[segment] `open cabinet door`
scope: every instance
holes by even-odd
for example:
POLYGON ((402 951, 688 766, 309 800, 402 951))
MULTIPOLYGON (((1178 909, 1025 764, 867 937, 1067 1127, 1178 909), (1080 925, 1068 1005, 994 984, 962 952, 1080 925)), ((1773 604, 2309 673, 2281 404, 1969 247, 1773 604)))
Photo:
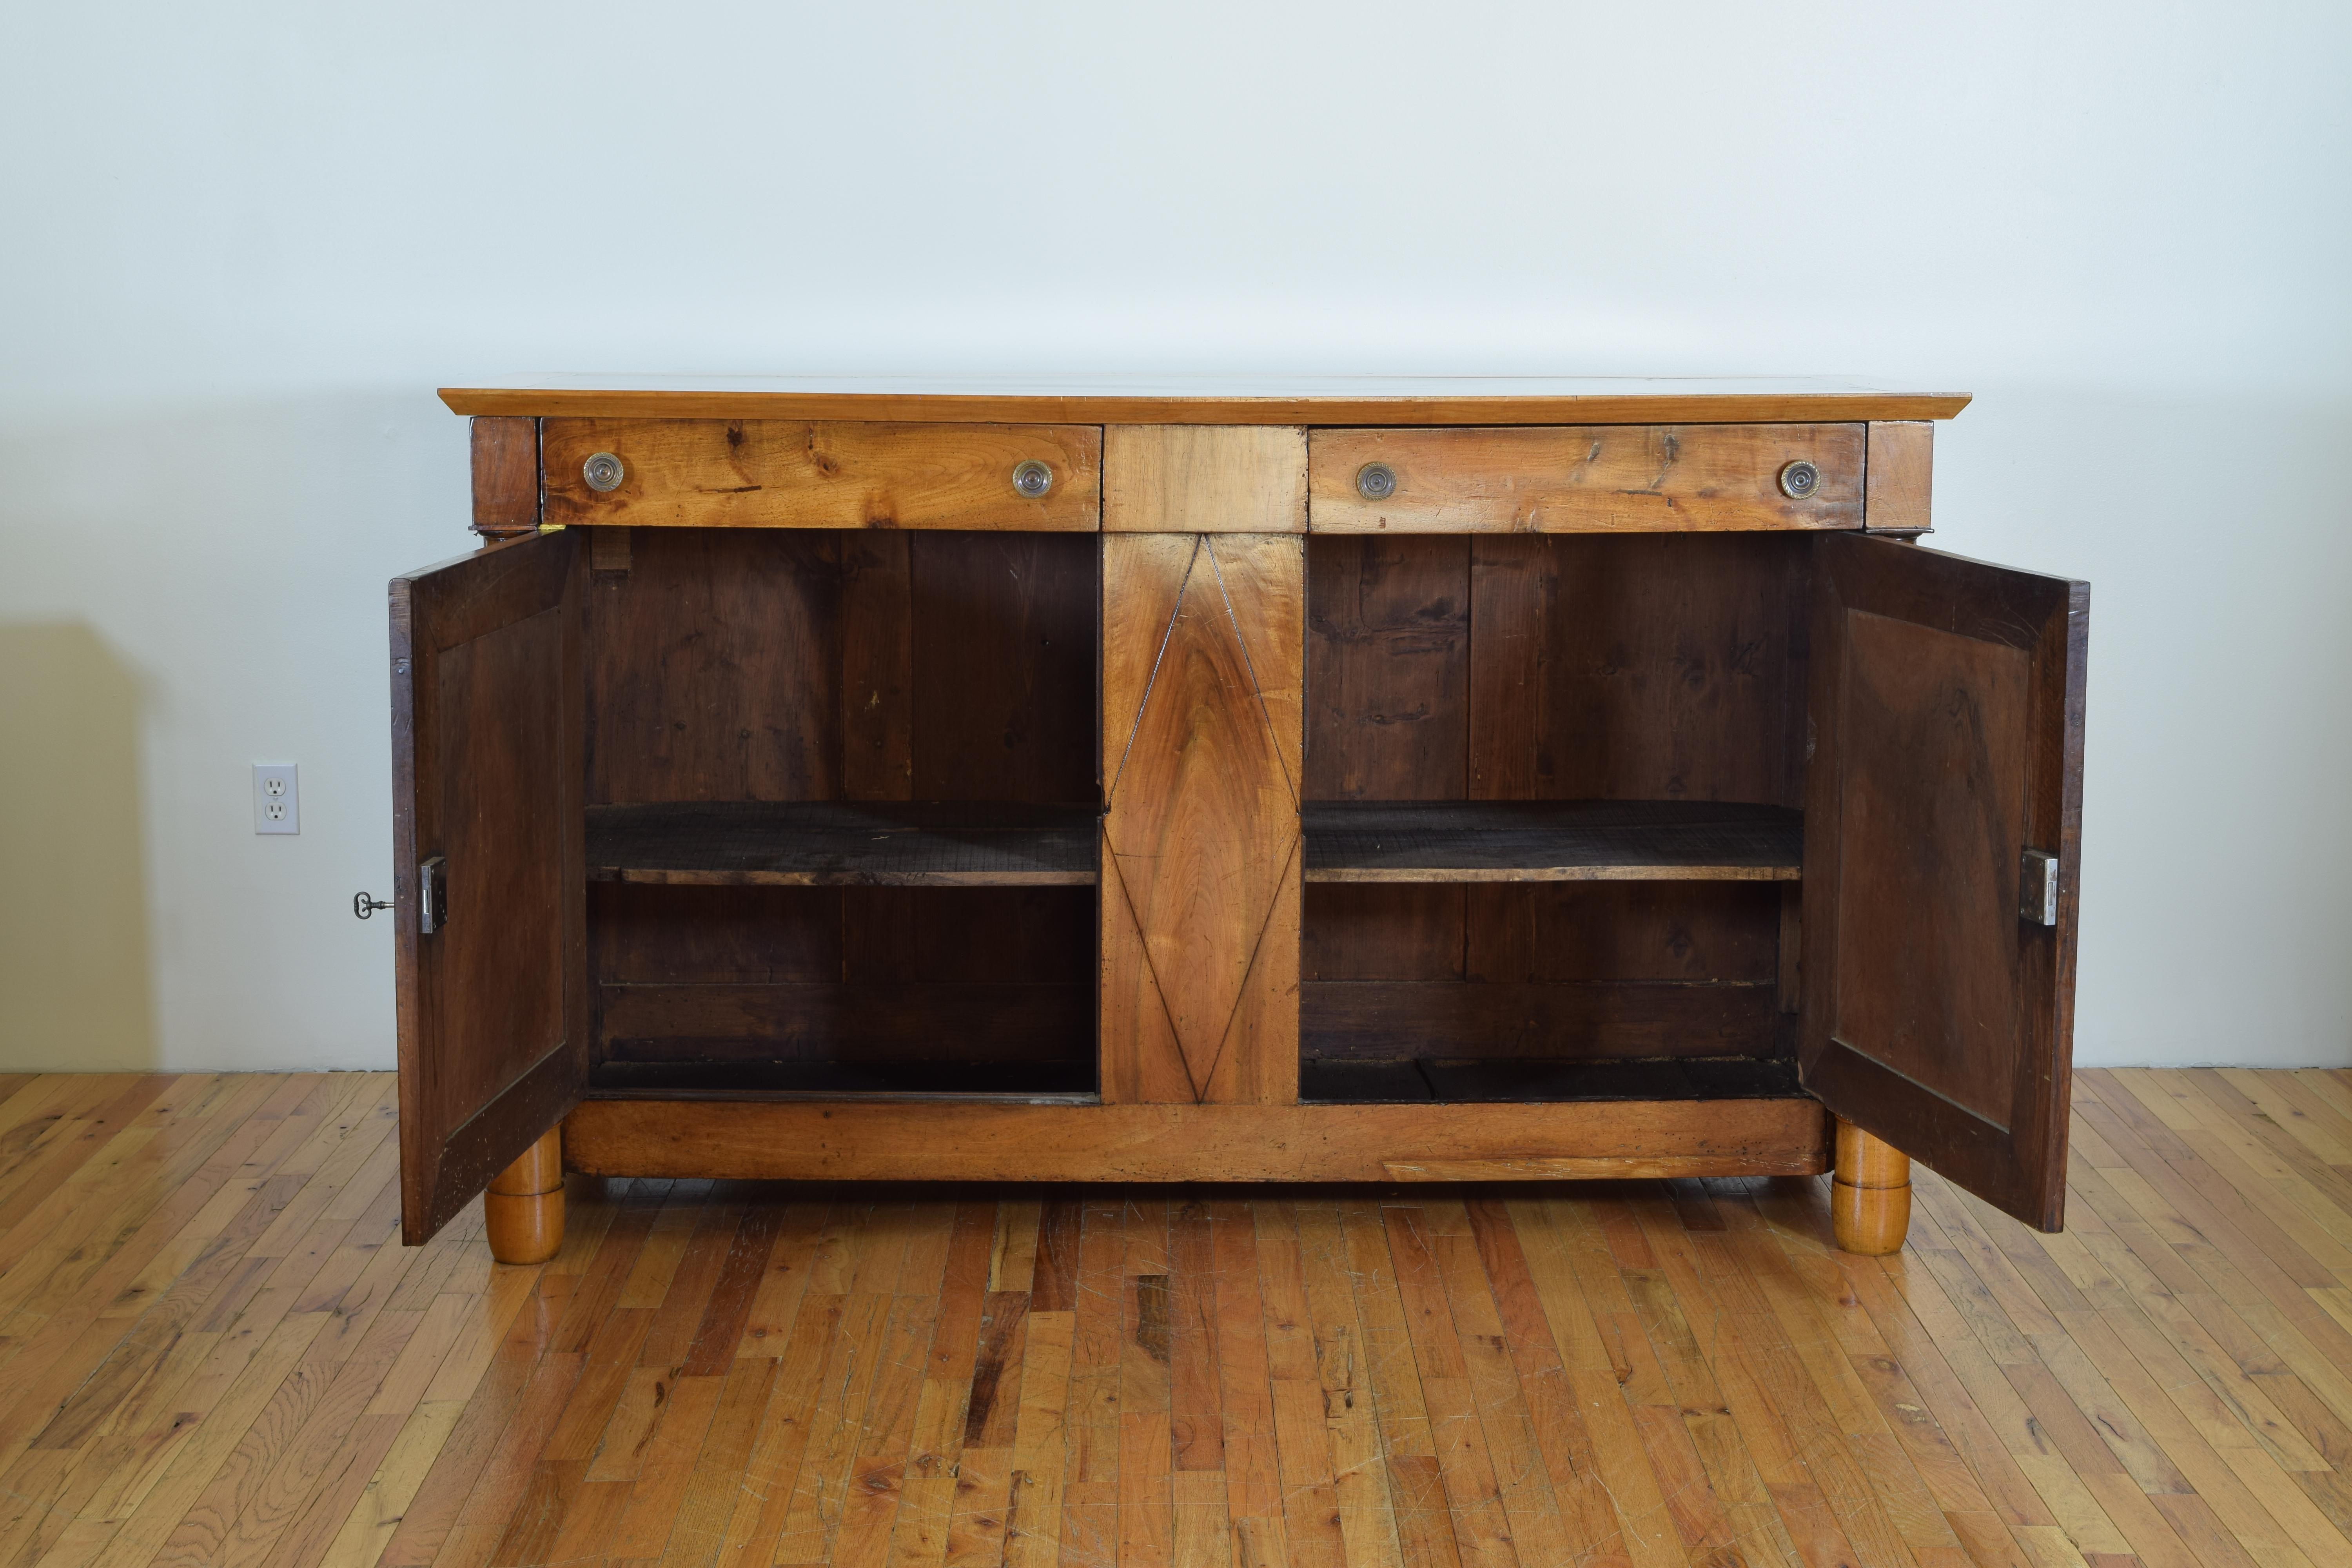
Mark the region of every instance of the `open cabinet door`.
POLYGON ((1803 903, 1801 1080, 1831 1110, 2009 1214, 2047 1231, 2063 1223, 2071 1058, 2088 584, 2008 569, 1864 535, 1833 535, 1817 540, 1803 903))
POLYGON ((588 1064, 583 781, 582 570, 576 533, 561 531, 522 538, 393 581, 391 591, 399 1092, 404 1241, 425 1241, 568 1110, 582 1091, 588 1064))

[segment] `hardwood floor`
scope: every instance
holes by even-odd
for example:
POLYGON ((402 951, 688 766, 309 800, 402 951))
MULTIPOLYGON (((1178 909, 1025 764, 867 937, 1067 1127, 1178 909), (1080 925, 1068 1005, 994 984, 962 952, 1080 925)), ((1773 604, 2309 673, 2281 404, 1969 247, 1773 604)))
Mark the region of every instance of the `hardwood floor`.
POLYGON ((1526 1568, 2352 1568, 2352 1074, 2131 1071, 2079 1076, 2068 1232, 2034 1236, 1921 1173, 1910 1250, 1872 1261, 1832 1250, 1822 1182, 1757 1180, 1503 1189, 823 1189, 573 1181, 566 1248, 538 1268, 493 1267, 474 1210, 424 1249, 398 1247, 391 1076, 0 1076, 0 1568, 614 1563, 951 1565, 1522 1565, 1526 1568))

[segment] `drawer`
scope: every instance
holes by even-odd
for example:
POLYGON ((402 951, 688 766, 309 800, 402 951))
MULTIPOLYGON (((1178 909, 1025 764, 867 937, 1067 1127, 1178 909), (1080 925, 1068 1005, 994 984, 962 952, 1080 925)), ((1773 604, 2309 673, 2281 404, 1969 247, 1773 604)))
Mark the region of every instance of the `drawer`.
POLYGON ((1865 426, 1842 424, 1550 426, 1316 430, 1309 437, 1309 528, 1326 532, 1576 532, 1860 529, 1864 519, 1865 426))
POLYGON ((1101 433, 1097 426, 769 421, 550 418, 543 422, 544 520, 549 523, 724 527, 931 529, 1089 531, 1100 526, 1101 433))

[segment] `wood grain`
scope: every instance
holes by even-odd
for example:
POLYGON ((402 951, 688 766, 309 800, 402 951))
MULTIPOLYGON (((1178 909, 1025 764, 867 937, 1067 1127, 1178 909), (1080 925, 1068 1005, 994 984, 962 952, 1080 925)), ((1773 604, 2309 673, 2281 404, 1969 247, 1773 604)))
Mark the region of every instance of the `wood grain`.
POLYGON ((1675 532, 1726 530, 1852 530, 1863 525, 1865 427, 1853 424, 1706 426, 1587 426, 1550 428, 1317 429, 1309 436, 1309 527, 1316 532, 1675 532), (1801 500, 1784 494, 1778 480, 1785 466, 1799 460, 1815 464, 1819 489, 1801 500), (1393 493, 1373 500, 1360 492, 1359 473, 1369 464, 1385 465, 1393 477, 1393 493))
POLYGON ((1868 425, 1865 526, 1870 532, 1916 535, 1932 531, 1931 504, 1934 426, 1925 421, 1880 421, 1868 425))
POLYGON ((602 805, 692 801, 978 800, 1082 803, 1097 799, 1095 699, 1098 575, 1095 539, 1054 534, 934 532, 835 534, 796 530, 680 530, 637 531, 628 574, 595 574, 587 611, 589 801, 602 805))
POLYGON ((786 804, 730 802, 592 807, 588 816, 586 852, 591 880, 703 886, 1091 886, 1097 879, 1097 817, 1091 808, 933 802, 887 805, 829 802, 786 804))
POLYGON ((472 527, 477 533, 494 538, 517 536, 535 531, 541 520, 540 426, 535 417, 484 416, 470 420, 472 485, 472 527))
POLYGON ((1497 702, 1470 709, 1467 768, 1473 798, 1740 800, 1798 807, 1803 800, 1811 563, 1819 537, 1738 532, 1695 538, 1633 536, 1479 537, 1472 540, 1471 687, 1475 698, 1497 702), (1530 603, 1509 610, 1498 601, 1523 593, 1530 603))
POLYGON ((600 1040, 606 1061, 702 1063, 717 1070, 705 1079, 726 1084, 728 1069, 757 1063, 833 1062, 875 1067, 909 1060, 960 1062, 1001 1069, 1019 1061, 1069 1061, 1088 1055, 1091 988, 1080 984, 1000 977, 983 983, 947 980, 608 985, 599 988, 600 1040))
POLYGON ((559 532, 504 542, 451 563, 393 580, 391 589, 396 1004, 403 1105, 404 1239, 422 1243, 559 1119, 583 1085, 591 1046, 585 952, 580 710, 584 559, 575 535, 559 532), (437 931, 421 931, 420 866, 440 860, 447 893, 437 931))
POLYGON ((1095 428, 1064 425, 931 425, 760 420, 553 419, 542 426, 547 521, 664 527, 1096 531, 1100 521, 1101 434, 1095 428), (625 470, 618 488, 602 493, 589 488, 582 468, 597 452, 617 456, 625 470), (1052 471, 1051 489, 1033 500, 1013 489, 1013 470, 1024 461, 1044 462, 1052 471))
POLYGON ((871 378, 806 378, 722 387, 619 384, 440 389, 444 404, 458 414, 661 419, 1060 423, 1116 425, 1443 426, 1795 422, 1953 418, 1970 401, 1967 395, 1911 394, 1812 381, 1713 384, 1687 379, 1525 377, 1339 377, 1212 381, 1129 377, 1078 383, 1043 377, 1018 383, 890 384, 871 378))
POLYGON ((2005 1211, 2056 1229, 2063 1215, 2079 847, 2088 584, 1983 564, 1888 540, 1821 540, 1812 647, 1814 737, 1807 820, 1802 1059, 1808 1088, 1842 1116, 1943 1172, 2005 1211), (2054 926, 2019 914, 2020 855, 2032 848, 2058 858, 2061 891, 2054 926))
POLYGON ((1645 981, 1528 982, 1378 981, 1307 982, 1300 988, 1302 1048, 1310 1058, 1355 1058, 1389 1059, 1529 1058, 1564 1061, 1772 1054, 1780 1035, 1776 987, 1767 984, 1711 981, 1694 984, 1645 981))
POLYGON ((1304 563, 1303 541, 1294 536, 1199 536, 1190 548, 1171 548, 1168 535, 1117 534, 1104 539, 1105 763, 1109 780, 1101 919, 1103 1098, 1116 1103, 1238 1099, 1276 1104, 1295 1096, 1298 804, 1293 783, 1298 743, 1276 727, 1296 720, 1304 563), (1233 595, 1222 562, 1230 556, 1242 594, 1233 595))
POLYGON ((1832 1251, 1831 1183, 1738 1176, 1559 1185, 1575 1154, 1400 1164, 1378 1190, 1071 1189, 1036 1207, 1037 1188, 788 1192, 662 1180, 573 1181, 566 1246, 543 1266, 493 1267, 472 1205, 427 1247, 398 1247, 388 1074, 0 1078, 0 1177, 43 1179, 0 1190, 0 1548, 32 1565, 552 1564, 584 1561, 1057 1565, 1063 1563, 1612 1563, 1656 1568, 1847 1563, 1896 1568, 2318 1568, 2352 1559, 2346 1484, 2352 1338, 2339 1316, 2352 1222, 2352 1074, 2085 1071, 2075 1085, 2072 1230, 2037 1235, 1920 1168, 1911 1246, 1883 1259, 1832 1251), (1034 1217, 1038 1247, 1025 1275, 1010 1258, 1034 1217))
POLYGON ((1307 631, 1307 739, 1304 796, 1310 799, 1435 800, 1462 799, 1473 710, 1467 700, 1472 656, 1469 541, 1445 538, 1318 538, 1309 541, 1307 631))
POLYGON ((565 1157, 575 1171, 681 1176, 690 1171, 747 1180, 1346 1181, 1383 1179, 1389 1161, 1505 1158, 1573 1149, 1580 1158, 1767 1158, 1806 1172, 1822 1167, 1827 1142, 1819 1107, 1806 1100, 1629 1101, 1457 1106, 1442 1119, 1408 1105, 1129 1104, 1090 1106, 923 1102, 731 1102, 598 1100, 583 1104, 566 1120, 565 1157))
POLYGON ((1302 814, 1307 843, 1306 880, 1318 883, 1512 882, 1595 880, 1797 880, 1801 858, 1802 814, 1775 806, 1689 802, 1559 802, 1402 803, 1352 802, 1310 803, 1302 814))
POLYGON ((1077 1088, 1094 1088, 1096 900, 1092 888, 901 888, 719 887, 590 883, 600 1054, 605 1058, 725 1067, 779 1062, 868 1064, 956 1058, 1002 1070, 1022 1062, 1078 1063, 1077 1088))
POLYGON ((1310 535, 1303 1036, 1307 1058, 1403 1062, 1497 1055, 1586 1063, 1612 1055, 1787 1054, 1794 1034, 1751 986, 1778 977, 1779 911, 1749 878, 1795 884, 1804 772, 1806 634, 1813 536, 1763 532, 1702 535, 1310 535), (1662 834, 1673 820, 1701 833, 1671 853, 1662 834), (1588 838, 1580 822, 1618 824, 1588 838))
POLYGON ((632 531, 632 570, 625 576, 597 574, 586 612, 587 798, 590 804, 828 799, 844 794, 844 613, 850 592, 844 586, 839 539, 801 531, 632 531))
POLYGON ((1910 1157, 1841 1119, 1836 1131, 1836 1160, 1832 1190, 1832 1227, 1842 1250, 1862 1256, 1882 1256, 1900 1251, 1906 1236, 1911 1212, 1910 1157))
POLYGON ((1107 531, 1275 534, 1307 531, 1307 432, 1298 426, 1259 426, 1112 425, 1104 431, 1102 527, 1107 531))

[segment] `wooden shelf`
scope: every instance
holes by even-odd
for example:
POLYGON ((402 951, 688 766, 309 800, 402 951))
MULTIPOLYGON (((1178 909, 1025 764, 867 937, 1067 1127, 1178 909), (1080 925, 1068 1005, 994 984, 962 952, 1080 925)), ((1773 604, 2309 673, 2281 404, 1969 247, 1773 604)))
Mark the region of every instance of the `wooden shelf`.
POLYGON ((724 802, 592 806, 587 811, 586 842, 589 880, 657 884, 978 887, 1094 885, 1097 879, 1099 820, 1091 807, 986 803, 792 803, 724 802))
POLYGON ((1801 872, 1802 814, 1795 809, 1753 804, 1670 801, 1451 802, 1309 803, 1303 808, 1307 881, 1344 883, 1618 880, 1798 880, 1801 872))

